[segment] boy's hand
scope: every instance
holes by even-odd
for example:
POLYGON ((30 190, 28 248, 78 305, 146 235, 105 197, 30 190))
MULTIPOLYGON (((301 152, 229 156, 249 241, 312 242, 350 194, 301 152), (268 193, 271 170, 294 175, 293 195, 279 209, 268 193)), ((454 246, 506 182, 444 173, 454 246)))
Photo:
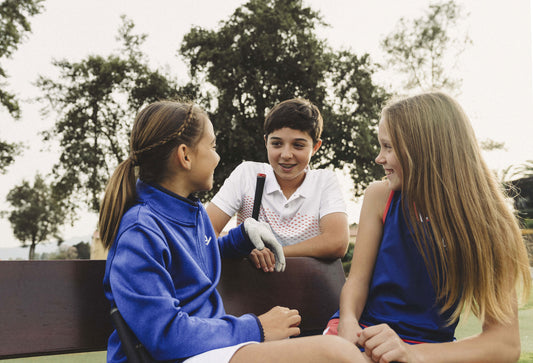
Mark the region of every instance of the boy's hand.
POLYGON ((259 222, 252 218, 247 218, 244 222, 244 228, 246 233, 256 249, 260 251, 267 247, 274 253, 275 259, 275 270, 278 272, 284 271, 286 263, 282 246, 275 237, 268 223, 264 222, 259 222))
POLYGON ((271 272, 275 271, 276 259, 274 255, 270 249, 265 247, 263 250, 254 249, 248 257, 250 261, 257 269, 261 269, 265 272, 271 272))

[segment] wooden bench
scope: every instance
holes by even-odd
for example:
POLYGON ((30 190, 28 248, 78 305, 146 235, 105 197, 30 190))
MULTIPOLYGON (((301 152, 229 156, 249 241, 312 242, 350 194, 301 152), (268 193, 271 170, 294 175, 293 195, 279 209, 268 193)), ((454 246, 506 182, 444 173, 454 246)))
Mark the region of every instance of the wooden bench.
MULTIPOLYGON (((103 293, 102 284, 105 267, 105 260, 73 260, 69 261, 0 261, 0 359, 56 354, 97 351, 106 350, 108 337, 113 329, 109 315, 110 307, 103 293)), ((338 306, 340 290, 344 282, 344 274, 339 260, 331 262, 307 258, 288 258, 286 272, 266 274, 255 269, 245 260, 224 260, 223 273, 219 288, 227 313, 239 316, 249 312, 261 314, 277 304, 298 309, 303 317, 301 327, 303 335, 319 333, 338 306)))

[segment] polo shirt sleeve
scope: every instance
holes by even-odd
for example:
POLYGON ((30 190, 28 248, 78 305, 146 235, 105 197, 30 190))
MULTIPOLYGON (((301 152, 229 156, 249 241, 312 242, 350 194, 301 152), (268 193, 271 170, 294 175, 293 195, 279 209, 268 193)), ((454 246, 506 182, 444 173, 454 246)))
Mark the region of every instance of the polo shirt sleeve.
POLYGON ((329 170, 322 170, 320 178, 321 179, 320 183, 322 187, 321 189, 322 191, 320 202, 319 219, 328 214, 339 212, 346 213, 346 205, 338 179, 336 175, 333 171, 329 170))
POLYGON ((220 189, 210 202, 214 204, 230 217, 234 216, 240 209, 242 205, 245 185, 249 177, 247 169, 250 169, 251 163, 244 162, 237 166, 234 170, 224 182, 220 189))

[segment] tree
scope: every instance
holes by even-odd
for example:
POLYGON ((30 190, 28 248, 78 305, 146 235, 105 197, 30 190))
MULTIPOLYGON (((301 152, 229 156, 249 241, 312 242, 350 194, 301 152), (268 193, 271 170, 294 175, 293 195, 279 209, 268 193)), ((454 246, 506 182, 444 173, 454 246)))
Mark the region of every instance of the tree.
POLYGON ((402 17, 392 32, 381 42, 381 46, 386 53, 388 64, 400 72, 397 73, 405 77, 404 84, 405 90, 423 90, 436 89, 447 90, 452 93, 457 94, 462 82, 461 79, 453 77, 451 73, 456 67, 459 56, 463 53, 467 46, 471 44, 471 40, 467 33, 460 30, 460 23, 468 16, 463 14, 463 9, 452 0, 444 2, 432 3, 424 16, 410 21, 402 17))
POLYGON ((348 170, 354 184, 354 192, 356 196, 361 195, 369 183, 383 176, 383 167, 375 163, 375 158, 380 150, 377 140, 377 125, 379 121, 382 106, 389 95, 373 83, 372 76, 376 70, 376 66, 371 64, 368 53, 360 57, 347 51, 342 51, 334 54, 329 71, 326 75, 331 95, 327 97, 326 101, 322 107, 324 118, 327 122, 322 138, 324 142, 315 159, 315 167, 331 167, 348 170))
POLYGON ((302 0, 251 0, 237 9, 215 32, 195 27, 183 39, 180 52, 187 62, 194 80, 210 91, 204 91, 204 107, 208 109, 217 134, 217 145, 221 160, 215 174, 215 192, 233 169, 244 159, 260 161, 266 161, 262 127, 265 115, 269 108, 280 101, 295 97, 304 97, 316 104, 325 116, 325 127, 324 138, 330 141, 314 159, 315 164, 326 167, 340 167, 355 162, 352 175, 357 185, 364 186, 375 169, 368 164, 368 157, 356 154, 355 139, 371 149, 377 144, 375 128, 366 129, 368 125, 375 125, 378 119, 378 109, 385 95, 371 80, 372 70, 367 56, 358 57, 348 52, 334 53, 315 34, 315 28, 325 24, 318 13, 303 5, 302 0), (356 61, 351 69, 348 61, 356 61), (353 93, 343 95, 342 89, 353 93), (343 104, 344 97, 347 103, 354 102, 347 106, 343 104))
MULTIPOLYGON (((25 35, 31 31, 31 27, 28 18, 39 14, 43 8, 41 4, 44 0, 4 0, 0 5, 0 60, 10 58, 18 48, 19 44, 24 40, 25 35)), ((7 84, 5 80, 8 76, 6 71, 0 64, 0 105, 6 108, 10 115, 16 119, 20 118, 20 105, 14 94, 7 90, 7 84)), ((20 144, 7 142, 0 139, 0 174, 5 173, 6 169, 14 160, 15 156, 19 155, 22 148, 20 144)))
POLYGON ((123 16, 123 23, 119 31, 118 39, 123 42, 123 48, 119 55, 111 55, 106 57, 91 55, 79 62, 71 62, 64 60, 53 62, 60 72, 59 81, 40 76, 37 83, 44 95, 39 99, 48 103, 44 113, 55 111, 59 114, 54 128, 44 133, 44 141, 59 138, 61 151, 58 162, 53 169, 57 180, 54 190, 58 199, 69 200, 68 204, 73 215, 79 200, 84 201, 92 211, 98 211, 102 192, 111 174, 117 165, 127 157, 130 130, 135 115, 142 106, 155 100, 175 97, 177 92, 175 83, 159 71, 150 69, 145 55, 139 50, 147 35, 133 35, 134 24, 123 16))
MULTIPOLYGON (((23 40, 25 35, 31 31, 31 26, 28 20, 29 17, 39 14, 43 8, 42 4, 43 0, 4 0, 0 5, 0 34, 0 59, 10 58, 23 40)), ((5 85, 1 80, 7 78, 7 73, 1 65, 0 68, 0 103, 9 111, 12 116, 16 118, 20 117, 20 108, 15 95, 9 92, 4 89, 5 85)))
POLYGON ((12 207, 11 211, 7 212, 15 237, 22 242, 23 247, 29 246, 29 260, 34 259, 36 245, 52 237, 60 240, 59 227, 65 222, 65 217, 64 206, 54 198, 51 186, 37 173, 32 186, 26 180, 9 191, 6 200, 12 207))

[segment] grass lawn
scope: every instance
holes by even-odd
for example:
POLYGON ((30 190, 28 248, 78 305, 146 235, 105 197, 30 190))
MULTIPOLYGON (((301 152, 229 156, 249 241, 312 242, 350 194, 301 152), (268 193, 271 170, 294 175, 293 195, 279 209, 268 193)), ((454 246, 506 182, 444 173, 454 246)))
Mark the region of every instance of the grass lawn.
MULTIPOLYGON (((529 300, 524 306, 519 309, 519 317, 521 344, 522 351, 520 363, 533 363, 533 292, 532 290, 529 300)), ((466 321, 461 321, 456 330, 456 336, 458 340, 481 332, 481 324, 479 320, 472 316, 466 321)))

